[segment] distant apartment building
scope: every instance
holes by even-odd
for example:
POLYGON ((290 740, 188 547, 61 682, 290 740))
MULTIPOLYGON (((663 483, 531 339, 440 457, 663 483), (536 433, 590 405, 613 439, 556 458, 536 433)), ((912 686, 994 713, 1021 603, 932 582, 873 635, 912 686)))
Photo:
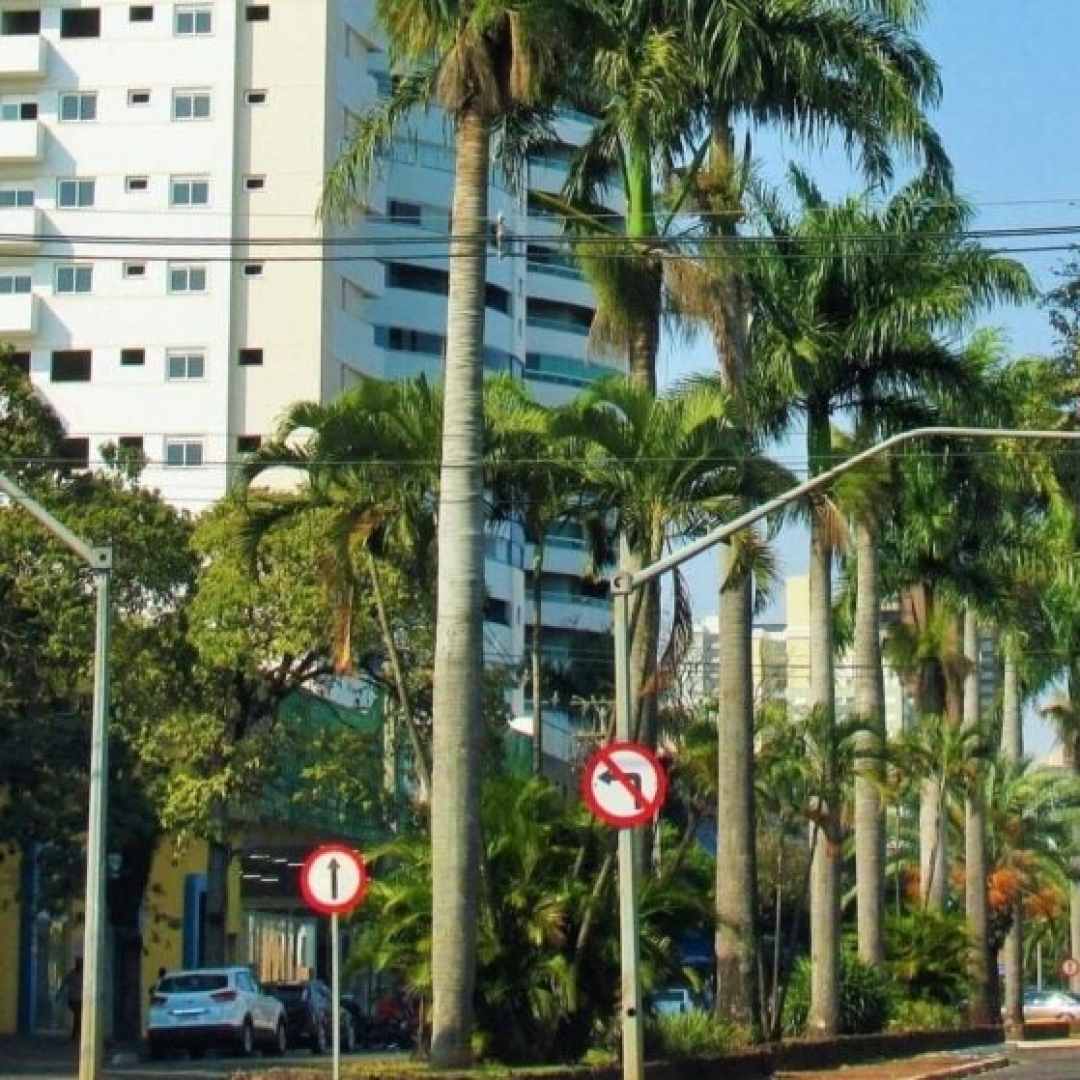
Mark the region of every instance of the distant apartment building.
MULTIPOLYGON (((785 620, 781 623, 761 623, 753 628, 752 666, 755 701, 783 700, 794 718, 805 716, 809 707, 810 644, 809 621, 809 581, 805 575, 787 577, 785 584, 785 620)), ((720 633, 718 616, 706 616, 695 623, 692 644, 677 691, 684 702, 717 697, 719 690, 720 633)), ((913 720, 913 702, 902 678, 886 662, 884 672, 886 726, 891 735, 905 729, 913 720)), ((979 636, 978 670, 980 698, 984 711, 995 707, 1001 689, 1000 665, 992 633, 984 629, 979 636)), ((844 718, 854 714, 855 663, 850 649, 835 660, 835 688, 837 717, 844 718)), ((899 617, 896 608, 882 609, 882 627, 899 617)))

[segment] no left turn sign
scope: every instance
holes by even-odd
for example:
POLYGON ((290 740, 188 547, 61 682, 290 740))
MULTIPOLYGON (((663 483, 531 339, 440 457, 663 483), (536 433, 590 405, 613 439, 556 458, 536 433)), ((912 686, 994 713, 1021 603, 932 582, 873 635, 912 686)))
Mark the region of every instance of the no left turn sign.
POLYGON ((618 742, 602 747, 586 763, 582 780, 583 796, 591 812, 601 820, 618 828, 632 827, 650 820, 657 814, 666 794, 667 780, 665 771, 654 753, 645 746, 629 742, 618 742))
POLYGON ((359 853, 342 844, 327 844, 316 849, 307 856, 300 871, 301 891, 305 901, 311 908, 324 914, 336 915, 350 910, 361 902, 368 887, 369 880, 365 862, 359 853))

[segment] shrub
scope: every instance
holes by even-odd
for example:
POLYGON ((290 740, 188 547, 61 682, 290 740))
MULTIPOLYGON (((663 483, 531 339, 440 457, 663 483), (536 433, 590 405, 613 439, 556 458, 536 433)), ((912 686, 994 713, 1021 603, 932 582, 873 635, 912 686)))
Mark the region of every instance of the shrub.
POLYGON ((701 1010, 691 1010, 687 1012, 648 1018, 645 1027, 645 1043, 648 1056, 655 1059, 672 1060, 724 1054, 749 1044, 749 1038, 732 1024, 718 1019, 711 1013, 701 1010))
MULTIPOLYGON (((846 951, 841 954, 840 977, 840 1034, 870 1034, 883 1031, 889 1023, 893 997, 893 988, 887 974, 861 961, 855 954, 846 951)), ((801 956, 793 969, 785 1001, 783 1031, 786 1036, 798 1036, 805 1032, 810 1003, 810 964, 808 958, 801 956)))
POLYGON ((889 1028, 894 1031, 912 1031, 957 1030, 963 1025, 963 1018, 960 1010, 953 1006, 931 1001, 897 998, 894 1002, 889 1028))
POLYGON ((945 913, 926 910, 889 916, 886 923, 886 965, 895 984, 908 998, 939 1003, 954 1008, 971 992, 967 966, 970 941, 964 915, 957 913, 945 913))

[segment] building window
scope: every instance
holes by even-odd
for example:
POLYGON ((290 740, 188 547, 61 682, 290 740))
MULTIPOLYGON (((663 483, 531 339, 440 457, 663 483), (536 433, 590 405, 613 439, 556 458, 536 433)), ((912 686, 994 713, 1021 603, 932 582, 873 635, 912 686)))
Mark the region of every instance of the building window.
POLYGON ((209 204, 209 180, 203 177, 171 177, 170 182, 170 204, 175 207, 184 207, 205 206, 209 204))
POLYGON ((125 262, 123 265, 123 277, 130 279, 140 279, 145 278, 146 272, 146 264, 139 262, 125 262))
POLYGON ((252 89, 245 92, 245 100, 248 105, 261 105, 266 103, 267 99, 267 91, 263 89, 252 89))
POLYGON ((52 352, 51 357, 50 377, 53 382, 87 382, 91 379, 92 354, 90 350, 57 350, 52 352))
POLYGON ((56 267, 56 292, 60 294, 86 294, 92 291, 92 266, 88 264, 63 264, 56 267))
POLYGON ((90 442, 88 437, 66 437, 61 440, 58 450, 58 459, 64 467, 85 469, 89 467, 90 442))
POLYGON ((61 12, 60 37, 65 38, 95 38, 100 36, 100 8, 65 8, 61 12))
POLYGON ((118 447, 125 450, 142 452, 144 447, 144 440, 143 436, 137 435, 125 435, 118 437, 117 442, 118 447))
POLYGON ((59 119, 64 122, 87 122, 96 120, 96 92, 72 92, 59 94, 59 119))
POLYGON ((211 96, 209 91, 201 90, 185 90, 173 91, 172 112, 172 119, 177 120, 197 120, 208 119, 211 114, 210 104, 211 96))
POLYGON ((212 9, 206 6, 193 6, 185 5, 176 7, 174 15, 174 33, 178 36, 206 35, 212 33, 212 9))
POLYGON ((244 183, 245 190, 252 191, 262 190, 265 186, 265 176, 259 175, 245 176, 244 183))
POLYGON ((445 339, 442 335, 395 326, 374 326, 374 342, 377 346, 397 351, 437 356, 441 356, 445 348, 445 339))
POLYGON ((125 190, 129 192, 139 192, 148 190, 148 177, 144 176, 127 176, 125 179, 125 190))
POLYGON ((151 100, 151 91, 148 89, 132 89, 128 91, 127 100, 129 106, 139 106, 148 105, 151 100))
POLYGON ((170 263, 168 267, 168 288, 170 293, 202 293, 206 291, 207 279, 207 269, 205 264, 193 263, 170 263))
POLYGON ((27 208, 34 206, 34 192, 33 188, 13 186, 2 186, 0 190, 0 209, 7 208, 27 208))
POLYGON ((238 350, 238 362, 240 366, 261 366, 264 360, 262 348, 254 347, 243 347, 238 350))
POLYGON ((27 36, 39 34, 41 23, 39 10, 25 10, 21 11, 4 11, 0 17, 0 34, 16 36, 21 35, 27 36))
POLYGON ((91 178, 68 178, 58 180, 57 187, 57 208, 82 208, 93 207, 95 200, 95 181, 91 178))
POLYGON ((269 21, 270 17, 270 8, 269 4, 247 4, 245 14, 247 22, 260 22, 269 21))
POLYGON ((9 270, 0 270, 0 295, 27 294, 31 293, 31 274, 21 271, 9 270))
POLYGON ((385 274, 386 287, 391 287, 437 294, 446 295, 448 288, 448 273, 444 270, 399 263, 387 263, 385 274))
POLYGON ((152 5, 131 5, 129 8, 129 21, 133 23, 140 22, 152 22, 154 15, 154 9, 152 5))
POLYGON ((12 366, 27 376, 30 376, 31 362, 31 353, 28 351, 16 351, 8 354, 8 359, 12 366))
POLYGON ((241 454, 252 454, 260 449, 262 442, 262 437, 259 435, 242 435, 237 437, 237 451, 241 454))
POLYGON ((396 223, 418 226, 422 225, 422 208, 419 204, 395 199, 389 199, 387 205, 387 218, 396 223))
POLYGON ((38 115, 38 105, 35 99, 22 97, 8 97, 0 99, 0 122, 13 122, 36 119, 38 115))
POLYGON ((145 366, 146 348, 138 347, 121 348, 120 359, 121 366, 145 366))
POLYGON ((257 278, 263 276, 264 268, 264 264, 260 262, 255 263, 245 263, 242 270, 243 276, 247 278, 257 278))
POLYGON ((203 464, 204 456, 203 443, 201 439, 191 438, 167 438, 164 443, 164 464, 168 467, 198 467, 203 464))
POLYGON ((200 351, 171 351, 167 353, 166 368, 166 378, 171 381, 197 380, 205 378, 205 354, 200 351))

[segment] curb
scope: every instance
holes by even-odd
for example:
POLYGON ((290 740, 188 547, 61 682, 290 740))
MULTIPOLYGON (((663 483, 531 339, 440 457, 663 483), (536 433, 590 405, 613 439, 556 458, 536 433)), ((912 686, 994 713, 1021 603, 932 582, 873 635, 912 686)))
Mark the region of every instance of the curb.
POLYGON ((1007 1055, 996 1055, 996 1056, 963 1063, 958 1065, 935 1069, 919 1074, 910 1080, 957 1080, 964 1077, 979 1075, 1006 1067, 1011 1063, 1007 1055))

